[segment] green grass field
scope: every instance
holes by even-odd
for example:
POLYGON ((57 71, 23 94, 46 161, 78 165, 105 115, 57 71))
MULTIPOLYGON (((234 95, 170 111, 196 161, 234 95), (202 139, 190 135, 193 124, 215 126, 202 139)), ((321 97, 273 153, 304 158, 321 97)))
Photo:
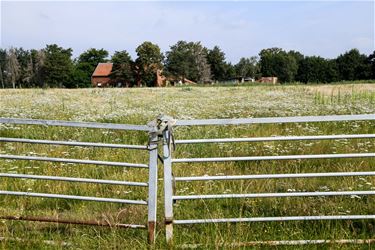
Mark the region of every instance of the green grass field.
MULTIPOLYGON (((347 114, 375 114, 375 84, 346 84, 340 85, 287 86, 191 87, 126 89, 79 89, 73 90, 51 89, 0 90, 0 117, 109 122, 144 125, 161 113, 170 115, 177 119, 231 118, 347 114)), ((358 221, 273 222, 267 223, 215 224, 180 226, 174 226, 174 242, 176 246, 193 243, 201 244, 201 249, 214 248, 216 244, 263 240, 332 239, 375 238, 375 220, 358 221)), ((375 214, 374 197, 353 197, 328 197, 237 199, 180 201, 175 204, 174 210, 176 219, 276 216, 375 214)), ((48 249, 61 248, 84 249, 148 249, 146 230, 120 229, 31 222, 7 221, 0 221, 0 246, 4 249, 48 249), (45 244, 46 239, 62 244, 53 245, 45 244)), ((147 213, 144 207, 53 199, 9 197, 1 196, 0 215, 29 216, 50 216, 73 219, 98 219, 116 223, 147 223, 147 213)), ((375 152, 375 141, 370 139, 351 140, 215 144, 179 145, 173 155, 177 157, 218 157, 235 156, 375 152)), ((177 183, 175 192, 179 195, 233 193, 354 190, 375 190, 375 177, 337 177, 323 178, 177 183)), ((176 164, 173 168, 174 176, 229 175, 278 173, 340 172, 349 171, 375 171, 375 159, 360 159, 317 160, 188 164, 176 164)), ((286 135, 310 135, 375 133, 375 121, 311 123, 232 126, 180 127, 175 130, 175 139, 243 137, 286 135)), ((69 140, 147 145, 147 133, 104 130, 0 124, 0 137, 18 137, 34 139, 69 140)), ((113 167, 5 160, 0 160, 0 172, 138 181, 147 182, 147 170, 113 167)), ((75 195, 138 199, 146 199, 147 193, 146 188, 1 178, 0 190, 6 190, 70 194, 75 195)), ((0 143, 0 154, 14 154, 146 163, 149 153, 129 150, 88 148, 8 143, 0 143)), ((159 185, 157 238, 156 249, 166 248, 163 224, 163 203, 162 168, 159 164, 159 185)), ((372 249, 370 245, 356 245, 334 246, 320 246, 329 249, 372 249)), ((299 249, 317 249, 316 245, 299 249)))

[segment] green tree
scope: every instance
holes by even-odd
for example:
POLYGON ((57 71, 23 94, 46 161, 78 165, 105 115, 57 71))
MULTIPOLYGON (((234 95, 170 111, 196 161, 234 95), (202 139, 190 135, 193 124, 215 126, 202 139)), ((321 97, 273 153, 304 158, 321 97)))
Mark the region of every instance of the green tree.
POLYGON ((218 81, 222 81, 226 79, 226 70, 225 53, 217 46, 215 46, 211 51, 210 49, 207 56, 207 60, 208 64, 210 64, 213 80, 218 81))
POLYGON ((108 51, 101 49, 90 48, 81 54, 80 55, 74 64, 73 76, 73 80, 75 87, 91 87, 91 77, 96 67, 100 63, 107 62, 108 51))
POLYGON ((185 41, 178 41, 176 44, 170 47, 170 51, 166 52, 166 58, 165 62, 166 74, 181 78, 187 78, 191 80, 196 80, 197 77, 194 71, 194 62, 190 44, 185 41))
POLYGON ((339 79, 338 67, 337 66, 336 60, 332 59, 329 59, 325 61, 324 74, 324 82, 337 82, 339 79))
POLYGON ((88 63, 75 63, 73 69, 70 84, 66 87, 73 88, 86 88, 91 86, 91 74, 92 74, 94 70, 92 66, 88 63))
POLYGON ((124 50, 125 51, 116 51, 112 57, 111 60, 113 64, 113 67, 111 77, 112 81, 116 83, 121 83, 123 87, 124 86, 133 86, 135 78, 134 77, 134 63, 131 58, 128 52, 124 50))
POLYGON ((147 86, 155 86, 156 79, 156 75, 157 71, 163 68, 162 62, 164 57, 158 45, 152 43, 147 41, 140 45, 136 48, 137 58, 135 62, 136 66, 137 76, 137 84, 139 85, 141 84, 147 86))
POLYGON ((175 45, 171 46, 169 51, 166 54, 166 58, 165 65, 167 74, 168 74, 181 79, 186 78, 193 81, 198 82, 209 82, 211 79, 211 70, 207 58, 209 52, 206 48, 202 46, 200 42, 194 42, 178 41, 175 45))
POLYGON ((15 50, 14 50, 19 64, 20 70, 17 80, 16 80, 20 88, 21 87, 30 87, 30 82, 31 78, 29 78, 30 72, 29 63, 30 65, 30 53, 28 50, 24 50, 21 46, 21 48, 15 48, 15 50))
POLYGON ((1 49, 0 47, 0 83, 2 88, 5 88, 5 73, 7 57, 7 51, 5 49, 1 49))
POLYGON ((353 49, 345 53, 338 56, 336 60, 339 72, 339 80, 354 80, 371 79, 371 66, 367 63, 368 59, 366 55, 362 54, 357 49, 353 49))
POLYGON ((371 70, 371 78, 374 79, 375 79, 375 51, 373 51, 373 53, 368 56, 367 61, 370 66, 371 70))
POLYGON ((197 75, 198 75, 197 82, 203 83, 207 83, 211 82, 211 69, 207 59, 208 53, 208 49, 203 46, 202 46, 200 42, 192 43, 192 47, 193 57, 195 63, 197 75))
POLYGON ((25 85, 25 87, 31 87, 33 86, 34 72, 34 67, 32 58, 31 54, 29 54, 29 58, 28 62, 24 71, 22 80, 25 85))
POLYGON ((294 81, 298 70, 298 63, 296 57, 296 52, 288 53, 283 50, 279 48, 270 48, 268 49, 264 49, 259 53, 260 59, 260 69, 262 76, 277 76, 281 82, 290 82, 294 81))
POLYGON ((31 54, 32 61, 33 67, 33 77, 31 81, 31 85, 33 86, 40 87, 44 87, 43 78, 44 73, 43 73, 45 61, 45 53, 43 49, 41 50, 31 50, 30 54, 31 54))
POLYGON ((107 50, 101 49, 90 48, 81 54, 80 55, 78 58, 78 63, 89 63, 91 66, 96 67, 98 63, 108 62, 107 61, 106 57, 107 58, 109 54, 107 50))
POLYGON ((253 56, 254 57, 246 58, 241 58, 239 62, 235 65, 236 75, 238 77, 243 78, 252 77, 250 78, 255 78, 256 75, 258 70, 258 66, 257 57, 253 56))
POLYGON ((73 63, 71 58, 72 54, 72 48, 65 49, 55 44, 51 45, 47 45, 44 50, 45 54, 45 60, 43 68, 43 77, 45 85, 51 87, 74 87, 74 83, 72 83, 73 63))
POLYGON ((224 70, 225 74, 224 79, 226 80, 230 80, 236 78, 236 70, 235 65, 226 62, 224 66, 224 70))
POLYGON ((337 80, 337 68, 334 60, 328 60, 321 57, 312 56, 310 57, 304 57, 299 64, 298 72, 296 80, 306 83, 327 83, 332 82, 337 80))
POLYGON ((19 78, 21 70, 20 65, 17 58, 16 51, 14 48, 10 48, 7 55, 6 69, 5 74, 6 72, 6 76, 7 82, 9 82, 12 86, 14 88, 16 88, 16 84, 19 78))
POLYGON ((289 55, 293 57, 296 61, 298 65, 299 65, 299 64, 305 57, 304 55, 297 51, 292 50, 288 52, 289 55))

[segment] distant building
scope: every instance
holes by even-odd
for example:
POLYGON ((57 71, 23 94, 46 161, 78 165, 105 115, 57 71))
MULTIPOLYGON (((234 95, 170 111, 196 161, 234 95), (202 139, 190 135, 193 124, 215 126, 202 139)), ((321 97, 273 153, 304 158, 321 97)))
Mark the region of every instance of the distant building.
POLYGON ((99 63, 96 68, 92 75, 91 80, 93 88, 94 87, 109 87, 111 82, 110 75, 112 71, 113 65, 112 63, 99 63))
MULTIPOLYGON (((99 63, 95 69, 91 77, 92 87, 112 87, 110 86, 118 87, 126 87, 133 86, 128 82, 123 83, 119 82, 117 83, 113 81, 110 77, 113 69, 113 63, 99 63)), ((181 85, 187 85, 196 84, 196 83, 188 79, 181 77, 164 76, 162 70, 158 70, 155 72, 156 76, 155 80, 151 86, 158 87, 172 86, 181 85)), ((142 85, 140 71, 136 65, 135 70, 135 86, 141 87, 142 85)))
POLYGON ((238 82, 242 83, 249 82, 255 82, 255 79, 251 77, 239 77, 238 80, 238 82))
POLYGON ((277 84, 278 82, 278 78, 276 77, 262 77, 257 81, 261 83, 277 84))
POLYGON ((172 86, 187 85, 193 85, 197 84, 195 82, 183 77, 164 76, 161 70, 157 70, 156 75, 156 87, 172 86))

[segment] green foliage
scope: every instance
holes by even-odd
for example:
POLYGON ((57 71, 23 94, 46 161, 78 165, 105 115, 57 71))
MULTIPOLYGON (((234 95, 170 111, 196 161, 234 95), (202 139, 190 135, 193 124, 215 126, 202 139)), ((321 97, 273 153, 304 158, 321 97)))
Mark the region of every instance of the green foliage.
MULTIPOLYGON (((143 42, 136 50, 138 57, 134 62, 127 51, 117 51, 112 55, 111 60, 114 64, 110 77, 115 85, 128 86, 155 86, 156 74, 159 71, 177 81, 185 78, 200 83, 204 83, 213 81, 224 83, 234 79, 251 77, 257 79, 263 76, 275 76, 283 83, 291 83, 296 81, 304 83, 328 83, 342 81, 355 81, 375 79, 375 51, 369 55, 361 54, 356 48, 348 51, 334 59, 327 59, 317 56, 305 56, 296 50, 286 51, 280 48, 273 48, 263 49, 259 54, 259 60, 255 57, 241 58, 237 64, 226 62, 225 54, 218 46, 208 49, 199 42, 178 41, 167 50, 165 60, 159 46, 150 42, 143 42)), ((91 87, 91 77, 98 63, 106 62, 109 54, 105 49, 90 48, 84 52, 72 61, 72 48, 65 49, 54 44, 40 50, 27 50, 20 48, 0 49, 0 88, 60 87, 77 88, 91 87)))
POLYGON ((31 80, 30 85, 32 87, 42 87, 44 86, 43 81, 44 72, 45 54, 44 50, 31 50, 30 55, 31 53, 31 57, 33 69, 33 76, 31 80))
POLYGON ((101 49, 90 48, 90 49, 82 53, 78 58, 77 62, 75 63, 71 81, 72 83, 71 87, 91 87, 91 77, 96 67, 99 63, 106 62, 106 58, 108 57, 108 51, 101 49))
POLYGON ((371 66, 366 62, 368 61, 366 55, 359 53, 358 49, 353 49, 339 56, 336 60, 339 72, 339 80, 356 80, 371 79, 371 66))
POLYGON ((183 78, 187 78, 194 81, 197 79, 196 73, 194 72, 193 57, 191 50, 191 45, 185 41, 178 41, 175 45, 170 46, 170 51, 166 52, 166 58, 165 65, 166 73, 174 76, 183 78))
POLYGON ((0 47, 0 83, 2 88, 5 88, 5 73, 6 65, 7 55, 7 51, 5 49, 1 49, 0 47))
POLYGON ((11 84, 12 87, 15 88, 20 76, 21 69, 17 58, 17 55, 14 48, 11 48, 8 53, 7 55, 6 62, 6 81, 11 84))
MULTIPOLYGON (((167 73, 168 74, 181 79, 186 78, 193 81, 202 83, 211 81, 211 70, 210 66, 208 62, 208 56, 209 52, 208 49, 202 46, 200 42, 193 42, 179 41, 174 45, 170 47, 170 50, 166 54, 166 58, 165 65, 167 73)), ((220 51, 216 50, 212 56, 211 60, 214 60, 213 56, 221 57, 224 55, 219 55, 220 51)), ((218 62, 222 60, 219 57, 214 59, 218 62)))
POLYGON ((161 51, 159 46, 148 41, 146 41, 140 45, 136 48, 136 52, 138 57, 135 62, 137 69, 137 81, 141 84, 147 86, 155 86, 156 74, 157 70, 162 70, 163 66, 162 62, 164 57, 161 51))
POLYGON ((82 63, 77 63, 74 67, 72 74, 71 80, 69 85, 65 87, 72 88, 77 88, 81 87, 86 88, 91 86, 91 76, 95 68, 89 63, 85 62, 80 62, 82 63))
POLYGON ((22 47, 20 48, 16 48, 15 50, 15 54, 17 58, 18 63, 20 67, 20 70, 19 75, 16 80, 20 88, 21 87, 23 86, 26 87, 30 84, 30 81, 32 77, 32 64, 30 67, 31 58, 30 51, 26 50, 25 51, 22 47), (31 71, 30 69, 31 66, 31 71))
POLYGON ((260 69, 262 76, 277 76, 280 82, 290 82, 294 81, 298 70, 298 63, 296 58, 296 54, 293 50, 290 54, 280 48, 270 48, 268 49, 264 49, 259 53, 260 59, 260 69))
POLYGON ((226 79, 226 70, 225 53, 217 46, 215 46, 211 51, 210 49, 207 55, 207 60, 208 64, 210 64, 213 80, 220 81, 222 81, 226 79))
POLYGON ((258 71, 258 67, 257 58, 255 57, 252 57, 248 58, 241 58, 239 62, 235 65, 236 75, 238 77, 244 78, 249 77, 255 78, 256 75, 258 71))
POLYGON ((367 63, 370 65, 371 71, 371 79, 375 79, 375 51, 373 51, 373 53, 369 55, 367 59, 367 63))
POLYGON ((319 57, 311 56, 313 57, 306 57, 300 61, 298 69, 298 73, 295 80, 305 83, 324 83, 333 82, 338 80, 338 72, 336 62, 333 60, 329 60, 319 57))
POLYGON ((111 60, 113 64, 113 70, 112 68, 111 78, 114 83, 119 83, 123 86, 133 86, 135 78, 134 73, 134 63, 131 58, 128 52, 126 51, 116 51, 112 57, 111 60))
POLYGON ((228 63, 226 62, 224 66, 225 75, 224 79, 227 80, 232 79, 236 77, 236 70, 235 66, 230 63, 228 63))
POLYGON ((106 59, 108 56, 108 51, 101 49, 89 48, 91 49, 89 49, 81 54, 78 58, 78 63, 87 63, 94 67, 96 67, 98 63, 106 62, 107 61, 106 59))
POLYGON ((45 86, 54 87, 66 87, 71 86, 71 78, 73 71, 73 63, 71 59, 72 53, 72 49, 65 49, 55 44, 47 45, 45 49, 45 55, 46 55, 44 67, 44 73, 43 77, 45 86))

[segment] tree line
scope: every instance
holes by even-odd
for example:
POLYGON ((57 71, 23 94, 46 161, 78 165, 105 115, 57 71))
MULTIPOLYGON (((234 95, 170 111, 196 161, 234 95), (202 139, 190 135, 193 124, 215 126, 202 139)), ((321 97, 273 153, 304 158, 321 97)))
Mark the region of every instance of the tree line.
POLYGON ((150 42, 144 42, 136 48, 137 59, 133 60, 127 51, 115 51, 110 58, 107 50, 91 48, 82 53, 76 58, 72 58, 73 49, 61 47, 55 44, 51 44, 40 50, 27 50, 20 48, 0 49, 0 87, 5 88, 56 87, 74 88, 91 87, 91 76, 98 63, 105 62, 113 62, 113 68, 110 76, 113 82, 120 82, 127 86, 154 86, 157 71, 163 72, 164 76, 176 79, 187 79, 199 83, 222 82, 248 78, 257 79, 263 76, 276 76, 281 83, 293 82, 312 83, 328 83, 332 82, 375 79, 375 51, 369 55, 361 54, 356 48, 344 53, 333 59, 328 59, 317 56, 306 56, 297 51, 286 51, 280 48, 270 48, 261 50, 258 56, 246 57, 241 58, 237 64, 233 64, 227 61, 224 53, 217 45, 210 49, 197 42, 179 41, 171 46, 169 51, 162 53, 159 46, 150 42))

